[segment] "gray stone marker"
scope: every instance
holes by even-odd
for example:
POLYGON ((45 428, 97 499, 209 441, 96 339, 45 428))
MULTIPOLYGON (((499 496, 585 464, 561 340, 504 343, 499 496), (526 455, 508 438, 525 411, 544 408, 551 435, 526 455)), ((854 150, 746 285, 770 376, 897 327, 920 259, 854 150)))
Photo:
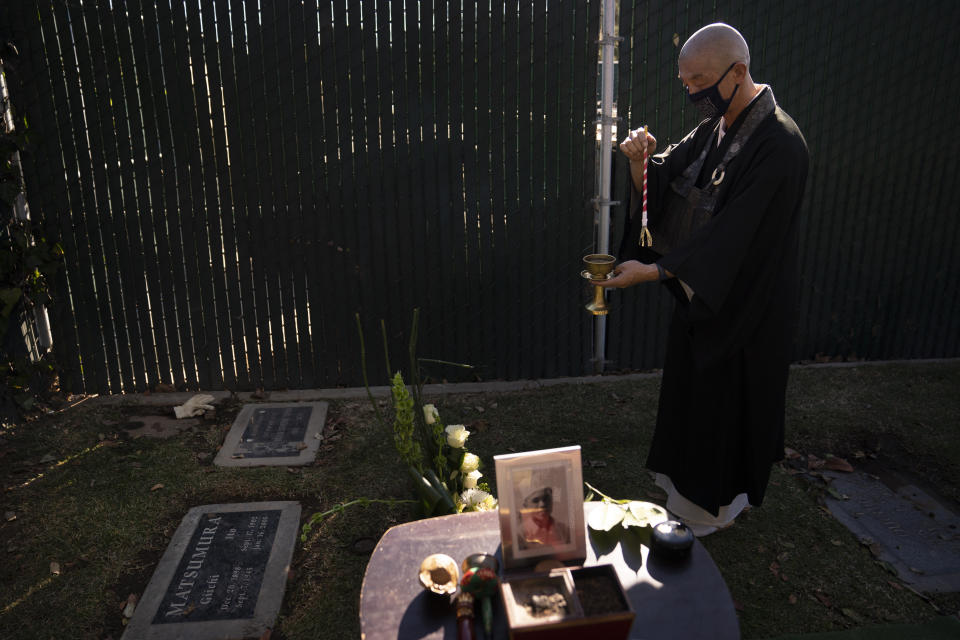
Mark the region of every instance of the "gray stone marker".
POLYGON ((850 474, 826 473, 832 480, 832 486, 849 499, 827 498, 826 503, 831 513, 861 539, 866 538, 879 546, 872 547, 878 558, 894 567, 902 580, 918 590, 930 592, 960 592, 960 518, 917 487, 910 485, 902 486, 896 492, 872 476, 858 472, 850 474))
POLYGON ((266 403, 245 405, 238 415, 226 437, 224 444, 214 460, 215 465, 240 467, 261 466, 294 466, 310 464, 314 461, 319 445, 328 406, 327 402, 296 403, 266 403))
POLYGON ((300 505, 295 501, 205 505, 192 508, 182 521, 160 561, 123 635, 123 640, 212 640, 258 638, 274 625, 284 594, 287 572, 299 531, 300 505))

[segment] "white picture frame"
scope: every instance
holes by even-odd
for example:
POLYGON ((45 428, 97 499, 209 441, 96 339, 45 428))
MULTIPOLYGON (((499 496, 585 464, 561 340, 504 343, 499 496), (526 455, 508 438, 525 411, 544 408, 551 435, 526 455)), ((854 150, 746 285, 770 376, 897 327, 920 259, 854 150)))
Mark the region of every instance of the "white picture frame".
POLYGON ((548 558, 559 560, 582 559, 586 557, 586 540, 584 524, 582 468, 580 445, 494 456, 499 508, 499 519, 504 567, 508 569, 530 565, 548 558))

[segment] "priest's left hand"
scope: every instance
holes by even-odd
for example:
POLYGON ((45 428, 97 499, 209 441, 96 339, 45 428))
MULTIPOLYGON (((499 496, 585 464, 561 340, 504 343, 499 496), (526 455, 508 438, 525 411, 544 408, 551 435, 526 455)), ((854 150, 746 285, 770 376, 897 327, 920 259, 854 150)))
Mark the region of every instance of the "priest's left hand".
POLYGON ((612 288, 623 288, 646 282, 658 281, 659 273, 657 267, 652 264, 645 264, 635 260, 629 260, 619 264, 614 268, 613 273, 614 277, 604 281, 591 281, 591 284, 603 287, 612 288))

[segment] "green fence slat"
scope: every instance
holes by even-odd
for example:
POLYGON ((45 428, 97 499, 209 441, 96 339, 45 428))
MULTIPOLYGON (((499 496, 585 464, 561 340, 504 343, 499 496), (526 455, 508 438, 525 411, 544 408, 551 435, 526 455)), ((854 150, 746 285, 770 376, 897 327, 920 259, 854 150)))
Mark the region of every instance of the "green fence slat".
POLYGON ((118 255, 120 267, 113 277, 118 280, 123 296, 123 319, 125 323, 131 363, 130 379, 125 380, 125 390, 144 391, 159 378, 154 335, 148 318, 149 306, 145 275, 148 271, 146 263, 146 248, 142 240, 141 221, 147 207, 138 197, 147 190, 142 161, 137 167, 133 146, 134 131, 143 131, 139 124, 139 107, 133 94, 136 90, 129 49, 122 48, 121 35, 127 31, 115 21, 121 18, 120 12, 109 11, 100 6, 99 19, 109 84, 110 112, 113 125, 112 140, 107 153, 115 159, 111 164, 117 168, 110 171, 110 194, 113 205, 118 255))
POLYGON ((159 160, 157 156, 158 142, 153 87, 145 44, 143 15, 138 1, 131 7, 132 11, 113 13, 118 40, 123 80, 125 84, 126 110, 129 115, 131 165, 135 173, 134 187, 136 199, 136 212, 129 212, 128 217, 138 220, 133 232, 138 235, 139 253, 134 259, 140 263, 144 281, 138 309, 145 350, 146 377, 143 385, 148 388, 160 382, 171 383, 171 364, 166 336, 168 332, 162 282, 168 270, 162 267, 157 238, 159 233, 162 197, 162 180, 159 160))
POLYGON ((91 91, 95 85, 91 73, 91 55, 85 30, 81 28, 83 9, 71 11, 64 8, 56 13, 60 29, 61 49, 67 61, 64 76, 72 113, 72 123, 77 149, 78 179, 81 185, 83 226, 82 239, 83 246, 78 246, 78 257, 86 278, 90 279, 93 288, 87 290, 88 297, 80 303, 95 311, 94 320, 100 331, 84 344, 84 361, 96 369, 96 389, 98 393, 118 392, 122 389, 112 311, 107 300, 107 272, 100 226, 98 193, 103 196, 106 192, 99 121, 99 107, 95 102, 95 95, 84 96, 82 90, 91 91), (74 38, 69 31, 75 26, 74 38), (85 98, 94 102, 86 105, 85 98))
POLYGON ((155 288, 160 290, 163 304, 162 315, 170 367, 170 381, 178 389, 188 388, 186 368, 192 367, 192 345, 189 334, 186 287, 182 284, 184 279, 182 249, 179 239, 180 200, 177 183, 176 149, 172 128, 181 121, 173 114, 180 96, 172 90, 168 91, 166 61, 176 66, 170 31, 169 14, 158 13, 153 3, 143 3, 135 7, 143 17, 142 51, 147 60, 149 102, 154 112, 153 125, 156 131, 151 170, 156 221, 155 230, 159 267, 163 275, 155 288))
MULTIPOLYGON (((182 5, 131 0, 126 3, 43 4, 9 14, 26 47, 20 88, 38 147, 23 157, 33 212, 47 234, 61 234, 66 256, 51 317, 64 388, 109 394, 171 381, 178 389, 331 386, 361 383, 353 314, 359 310, 370 335, 368 359, 374 384, 382 379, 378 321, 385 320, 394 367, 404 368, 411 310, 421 307, 420 355, 473 363, 482 379, 577 375, 592 370, 593 318, 582 309, 590 289, 579 277, 579 258, 593 247, 595 131, 601 1, 526 3, 352 0, 263 3, 256 0, 195 0, 182 5)), ((623 0, 620 4, 617 82, 618 139, 632 126, 650 125, 662 149, 684 136, 698 121, 675 76, 679 46, 697 27, 721 19, 741 29, 751 45, 754 79, 772 84, 781 106, 797 120, 811 148, 811 165, 798 233, 801 279, 795 358, 949 357, 958 353, 959 226, 950 199, 958 176, 957 152, 942 140, 952 113, 949 85, 931 75, 955 76, 960 4, 938 0, 918 9, 883 0, 865 6, 817 0, 805 7, 739 0, 726 3, 623 0), (922 118, 906 118, 916 99, 902 87, 909 70, 929 86, 922 118), (863 55, 889 62, 887 82, 862 83, 863 55), (909 146, 907 153, 890 152, 881 133, 893 129, 909 146)), ((660 367, 672 299, 654 286, 611 292, 606 359, 613 370, 660 367)), ((628 163, 614 147, 612 199, 624 199, 630 178, 628 163)), ((626 202, 612 209, 611 249, 616 251, 626 214, 626 202)))

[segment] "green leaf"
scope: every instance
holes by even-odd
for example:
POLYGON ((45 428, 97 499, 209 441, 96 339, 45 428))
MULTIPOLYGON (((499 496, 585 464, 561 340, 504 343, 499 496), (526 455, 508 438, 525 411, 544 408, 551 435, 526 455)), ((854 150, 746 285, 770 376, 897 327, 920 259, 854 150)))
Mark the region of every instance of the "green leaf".
POLYGON ((598 558, 611 552, 619 542, 623 529, 617 527, 610 531, 606 531, 589 528, 588 532, 590 539, 593 544, 595 552, 598 558))
POLYGON ((22 296, 22 290, 19 288, 13 287, 15 288, 8 288, 0 289, 0 303, 2 303, 2 309, 0 309, 0 317, 5 318, 9 316, 15 306, 22 296))
POLYGON ((22 290, 16 286, 12 288, 8 288, 0 289, 0 301, 7 305, 12 305, 17 302, 22 294, 22 290))
POLYGON ((827 491, 832 497, 838 500, 849 500, 849 496, 842 493, 832 486, 828 486, 827 491))
POLYGON ((625 508, 606 499, 600 505, 591 512, 588 522, 590 528, 600 531, 609 531, 622 522, 626 514, 625 508))
POLYGON ((624 518, 623 523, 625 527, 633 526, 642 527, 650 527, 667 520, 668 516, 666 510, 659 506, 653 503, 640 501, 631 501, 627 506, 627 513, 624 518))

